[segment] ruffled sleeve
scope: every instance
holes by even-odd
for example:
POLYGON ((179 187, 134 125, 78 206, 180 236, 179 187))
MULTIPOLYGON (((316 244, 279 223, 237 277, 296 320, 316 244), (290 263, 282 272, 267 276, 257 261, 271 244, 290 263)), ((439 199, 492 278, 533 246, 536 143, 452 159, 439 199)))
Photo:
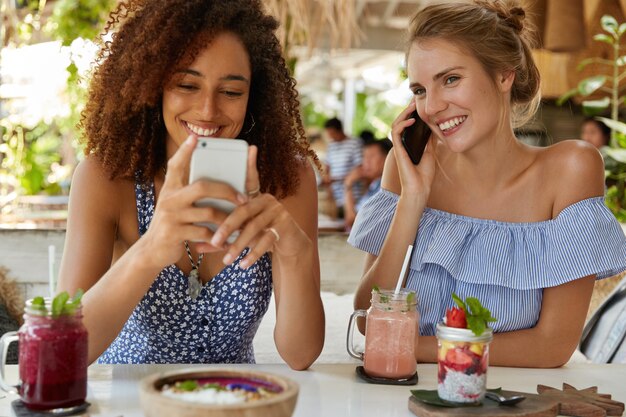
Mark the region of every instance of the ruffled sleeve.
POLYGON ((358 212, 350 234, 347 241, 354 247, 378 256, 383 244, 395 212, 399 196, 386 190, 381 188, 378 192, 368 199, 358 212))
MULTIPOLYGON (((615 275, 626 270, 626 239, 620 225, 605 205, 602 196, 580 201, 564 209, 555 219, 532 223, 515 223, 473 218, 427 208, 423 214, 415 241, 410 267, 416 273, 438 267, 455 279, 470 284, 496 285, 521 290, 535 289, 556 286, 589 275, 595 275, 600 279, 615 275)), ((380 251, 397 205, 398 195, 383 190, 369 201, 360 212, 349 239, 351 244, 376 256, 380 251)))

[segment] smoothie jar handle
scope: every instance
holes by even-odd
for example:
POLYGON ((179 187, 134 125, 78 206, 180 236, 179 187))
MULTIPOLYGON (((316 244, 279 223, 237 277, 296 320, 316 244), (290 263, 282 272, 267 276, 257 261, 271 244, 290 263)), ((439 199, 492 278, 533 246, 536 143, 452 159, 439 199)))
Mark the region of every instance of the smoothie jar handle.
POLYGON ((6 392, 12 394, 18 394, 19 385, 11 385, 7 384, 4 377, 5 372, 5 362, 9 346, 13 341, 18 341, 18 333, 15 331, 4 333, 4 335, 0 339, 0 388, 6 392))
POLYGON ((351 357, 364 361, 364 352, 359 352, 354 349, 354 344, 353 337, 355 324, 358 317, 367 317, 367 310, 355 310, 351 315, 348 328, 347 335, 347 339, 346 343, 348 352, 351 357))

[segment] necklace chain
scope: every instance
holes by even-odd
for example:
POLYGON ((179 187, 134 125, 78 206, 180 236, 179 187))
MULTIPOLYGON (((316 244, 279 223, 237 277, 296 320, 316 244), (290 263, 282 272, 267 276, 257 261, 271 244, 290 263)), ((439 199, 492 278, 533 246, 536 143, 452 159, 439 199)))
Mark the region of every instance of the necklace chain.
MULTIPOLYGON (((203 288, 201 279, 199 275, 199 269, 203 259, 205 253, 200 253, 197 262, 194 262, 189 245, 187 239, 183 242, 185 247, 185 248, 192 267, 188 277, 188 294, 191 300, 196 300, 203 288)), ((165 166, 163 169, 164 175, 167 174, 165 166)))
POLYGON ((184 244, 185 248, 192 267, 192 269, 200 270, 199 269, 204 256, 204 253, 200 253, 197 262, 194 262, 188 242, 185 239, 184 244))

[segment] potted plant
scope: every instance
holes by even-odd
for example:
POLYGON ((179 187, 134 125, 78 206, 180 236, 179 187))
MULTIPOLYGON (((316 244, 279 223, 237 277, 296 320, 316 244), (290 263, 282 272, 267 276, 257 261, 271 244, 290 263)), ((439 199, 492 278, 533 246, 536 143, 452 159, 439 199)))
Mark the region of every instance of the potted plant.
POLYGON ((593 40, 610 45, 612 52, 611 60, 598 57, 594 57, 583 60, 578 66, 579 71, 591 64, 595 64, 606 69, 606 73, 594 75, 581 80, 577 86, 560 97, 557 103, 562 104, 574 95, 583 97, 582 105, 584 114, 593 116, 610 110, 610 118, 604 117, 595 117, 607 125, 611 130, 611 137, 609 145, 601 149, 605 160, 605 172, 608 186, 606 196, 606 203, 621 223, 626 222, 626 123, 619 120, 619 108, 626 103, 626 95, 625 88, 620 88, 620 83, 626 79, 626 56, 621 45, 621 40, 626 32, 626 23, 619 24, 613 16, 605 15, 601 17, 601 26, 604 32, 594 35, 593 40), (597 98, 590 99, 592 95, 597 98))

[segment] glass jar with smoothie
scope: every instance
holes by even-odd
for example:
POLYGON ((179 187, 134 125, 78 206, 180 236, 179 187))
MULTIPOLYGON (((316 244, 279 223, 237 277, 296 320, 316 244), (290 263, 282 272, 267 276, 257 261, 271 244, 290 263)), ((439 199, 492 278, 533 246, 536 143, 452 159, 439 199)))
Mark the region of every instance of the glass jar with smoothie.
MULTIPOLYGON (((82 310, 78 299, 70 300, 66 296, 65 301, 54 306, 52 300, 39 297, 27 301, 25 308, 24 323, 17 333, 5 334, 2 338, 0 345, 8 344, 13 340, 19 339, 19 373, 21 384, 14 387, 10 386, 1 378, 2 388, 8 391, 15 387, 28 408, 35 410, 44 410, 70 408, 82 404, 86 398, 88 355, 88 340, 87 331, 82 322, 82 310)), ((4 369, 4 358, 0 358, 0 370, 4 369)))
POLYGON ((364 369, 368 376, 392 379, 401 379, 408 378, 414 375, 416 371, 416 362, 415 353, 418 328, 418 317, 415 293, 404 290, 398 292, 374 289, 372 293, 370 310, 357 310, 352 314, 348 330, 347 348, 351 356, 364 361, 364 369), (358 352, 354 349, 353 336, 353 328, 357 317, 366 317, 365 344, 365 352, 358 352))

